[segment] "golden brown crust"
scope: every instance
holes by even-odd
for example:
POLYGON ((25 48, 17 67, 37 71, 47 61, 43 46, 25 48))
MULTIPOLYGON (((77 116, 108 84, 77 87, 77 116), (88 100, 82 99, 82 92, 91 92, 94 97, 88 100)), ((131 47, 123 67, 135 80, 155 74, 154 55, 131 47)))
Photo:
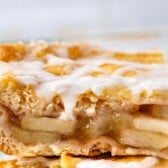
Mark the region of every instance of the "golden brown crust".
POLYGON ((0 47, 0 60, 3 61, 7 62, 12 61, 17 61, 22 59, 26 53, 26 46, 24 44, 20 43, 15 43, 13 44, 1 44, 0 47))
POLYGON ((145 63, 149 64, 154 63, 162 63, 164 62, 164 58, 162 53, 158 51, 154 50, 152 50, 149 52, 147 51, 131 53, 127 52, 116 52, 105 49, 102 48, 97 46, 85 43, 55 43, 53 42, 49 43, 41 41, 36 41, 38 42, 24 43, 16 43, 0 44, 0 60, 6 62, 13 61, 17 61, 23 59, 24 57, 28 57, 31 59, 40 59, 44 60, 44 58, 47 54, 51 54, 56 55, 61 57, 65 55, 71 59, 78 59, 83 57, 94 56, 102 54, 104 54, 116 59, 120 60, 124 60, 134 62, 145 63), (67 52, 62 52, 62 51, 66 51, 67 52))
POLYGON ((114 58, 120 60, 128 60, 133 62, 148 63, 146 64, 157 63, 163 63, 164 61, 164 60, 161 53, 160 52, 152 53, 144 53, 146 52, 134 53, 131 54, 129 53, 115 52, 113 55, 114 58), (155 60, 152 58, 155 57, 155 60))

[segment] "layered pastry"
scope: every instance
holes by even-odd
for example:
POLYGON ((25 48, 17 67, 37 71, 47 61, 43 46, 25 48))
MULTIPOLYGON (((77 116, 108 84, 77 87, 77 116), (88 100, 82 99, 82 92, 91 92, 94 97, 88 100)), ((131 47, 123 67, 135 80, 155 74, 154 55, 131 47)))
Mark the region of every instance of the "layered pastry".
POLYGON ((158 51, 128 52, 118 52, 87 44, 73 44, 55 43, 34 42, 27 44, 18 43, 16 44, 1 44, 0 49, 0 150, 8 154, 27 157, 28 156, 60 156, 64 150, 74 155, 87 156, 97 156, 105 153, 109 153, 113 156, 144 155, 156 156, 168 159, 168 116, 167 112, 168 108, 168 67, 166 62, 162 53, 158 51))

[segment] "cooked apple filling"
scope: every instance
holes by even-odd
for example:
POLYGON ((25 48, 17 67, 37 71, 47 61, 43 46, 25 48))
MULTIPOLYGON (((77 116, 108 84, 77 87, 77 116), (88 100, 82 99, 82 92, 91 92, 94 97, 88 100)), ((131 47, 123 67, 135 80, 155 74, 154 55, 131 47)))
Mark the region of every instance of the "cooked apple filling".
POLYGON ((18 119, 11 121, 12 125, 16 125, 10 128, 13 135, 16 139, 23 143, 31 145, 39 143, 46 144, 52 144, 61 140, 66 139, 74 139, 79 142, 96 139, 103 136, 107 136, 111 138, 116 140, 120 145, 134 147, 139 148, 143 148, 157 150, 165 150, 168 146, 168 123, 167 118, 162 115, 166 110, 166 106, 154 105, 145 105, 146 112, 138 110, 144 109, 144 104, 138 108, 134 108, 134 111, 129 112, 119 111, 112 111, 106 107, 103 109, 107 111, 103 111, 102 107, 97 109, 98 115, 90 117, 84 117, 77 115, 75 120, 64 120, 59 118, 47 117, 38 117, 24 116, 18 119), (162 117, 160 118, 154 115, 150 115, 157 109, 162 117), (156 108, 151 108, 153 106, 156 108), (164 109, 164 111, 161 110, 164 109))

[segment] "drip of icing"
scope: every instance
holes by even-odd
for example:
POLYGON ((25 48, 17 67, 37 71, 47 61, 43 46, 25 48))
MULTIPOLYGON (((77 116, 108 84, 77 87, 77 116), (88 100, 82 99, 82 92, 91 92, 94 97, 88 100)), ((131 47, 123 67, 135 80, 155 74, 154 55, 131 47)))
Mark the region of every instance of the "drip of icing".
POLYGON ((151 168, 158 162, 157 158, 153 157, 147 157, 141 161, 137 161, 123 162, 110 161, 104 160, 86 160, 79 162, 76 166, 76 168, 151 168))
POLYGON ((47 64, 50 65, 60 65, 69 63, 70 64, 75 63, 75 62, 67 58, 63 58, 57 57, 51 54, 49 54, 46 56, 47 60, 47 64))

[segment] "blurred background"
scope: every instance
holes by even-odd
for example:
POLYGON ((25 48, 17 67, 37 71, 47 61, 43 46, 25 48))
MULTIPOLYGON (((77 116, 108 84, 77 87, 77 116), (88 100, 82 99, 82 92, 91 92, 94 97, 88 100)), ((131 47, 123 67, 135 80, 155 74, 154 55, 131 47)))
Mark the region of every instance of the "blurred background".
POLYGON ((168 0, 86 0, 84 1, 76 0, 13 0, 0 0, 0 41, 10 41, 45 40, 91 40, 97 43, 102 43, 107 46, 106 42, 111 42, 110 47, 113 43, 114 48, 121 49, 120 42, 122 40, 122 48, 124 49, 136 47, 134 42, 138 40, 142 43, 142 48, 147 47, 162 47, 166 48, 166 41, 168 34, 168 12, 167 8, 168 4, 168 0))

